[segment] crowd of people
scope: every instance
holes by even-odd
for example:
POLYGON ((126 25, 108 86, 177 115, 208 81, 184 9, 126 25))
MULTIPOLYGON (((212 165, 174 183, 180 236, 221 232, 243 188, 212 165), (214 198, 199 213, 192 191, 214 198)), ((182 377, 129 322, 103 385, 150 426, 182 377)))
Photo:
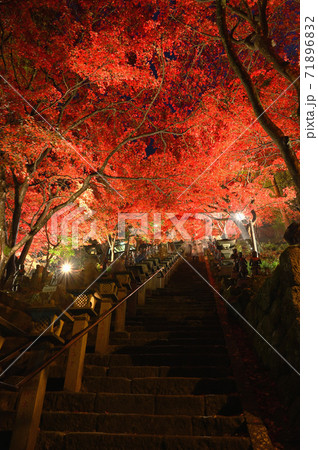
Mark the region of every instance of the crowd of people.
MULTIPOLYGON (((193 240, 186 242, 181 246, 180 251, 186 256, 190 257, 193 262, 197 261, 206 254, 213 254, 218 266, 221 270, 223 260, 229 257, 224 258, 222 251, 218 248, 217 241, 203 242, 193 240)), ((253 276, 260 274, 261 266, 261 260, 256 251, 252 251, 249 262, 243 254, 234 248, 230 257, 233 262, 233 273, 239 278, 245 279, 250 271, 253 276)), ((83 247, 85 254, 94 255, 101 265, 103 270, 110 264, 109 254, 97 241, 89 239, 89 244, 83 247)), ((142 243, 136 248, 132 248, 128 254, 126 264, 129 265, 142 262, 155 248, 147 243, 142 243)), ((13 290, 16 291, 22 278, 25 274, 25 269, 22 263, 15 272, 13 278, 13 290)), ((35 269, 28 275, 32 275, 35 269)))
POLYGON ((248 274, 248 267, 250 268, 253 276, 258 275, 260 272, 261 260, 256 251, 252 251, 249 263, 245 257, 244 257, 242 252, 238 252, 235 248, 230 258, 234 260, 234 266, 233 271, 237 273, 240 278, 246 278, 248 274))
MULTIPOLYGON (((230 257, 233 261, 233 273, 240 278, 246 278, 249 273, 249 268, 252 275, 253 276, 259 275, 261 271, 261 260, 257 252, 253 250, 249 259, 249 260, 240 252, 234 247, 231 257, 230 257)), ((215 241, 209 244, 209 253, 213 254, 214 258, 217 262, 219 268, 221 268, 224 257, 222 253, 218 248, 215 241)))

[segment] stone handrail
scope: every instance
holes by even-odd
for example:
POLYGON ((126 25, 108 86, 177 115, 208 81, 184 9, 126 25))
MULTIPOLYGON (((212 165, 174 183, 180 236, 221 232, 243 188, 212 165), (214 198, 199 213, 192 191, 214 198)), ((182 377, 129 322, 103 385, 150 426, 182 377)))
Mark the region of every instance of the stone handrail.
POLYGON ((160 264, 161 267, 152 274, 139 286, 121 299, 114 305, 107 299, 100 298, 101 304, 100 314, 93 323, 89 324, 89 317, 87 313, 75 317, 72 338, 52 356, 45 361, 36 369, 27 375, 15 385, 0 381, 0 388, 17 391, 22 388, 17 407, 16 419, 9 450, 31 450, 35 448, 45 394, 48 375, 48 366, 54 362, 62 353, 69 349, 64 386, 65 391, 79 392, 81 388, 87 339, 88 333, 97 326, 97 334, 95 351, 106 352, 109 339, 111 314, 116 311, 115 324, 115 330, 122 331, 125 325, 126 309, 127 300, 135 296, 138 305, 144 305, 147 285, 151 285, 151 289, 162 288, 176 266, 180 259, 176 255, 165 259, 164 265, 160 264))

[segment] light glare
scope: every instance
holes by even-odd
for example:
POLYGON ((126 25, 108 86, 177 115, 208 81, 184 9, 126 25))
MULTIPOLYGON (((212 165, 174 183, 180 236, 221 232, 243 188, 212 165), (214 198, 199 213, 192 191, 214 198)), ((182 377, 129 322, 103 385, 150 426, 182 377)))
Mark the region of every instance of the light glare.
POLYGON ((62 265, 62 272, 65 273, 69 273, 71 270, 71 264, 67 263, 66 263, 62 265))
POLYGON ((245 217, 243 213, 242 212, 238 212, 237 214, 236 212, 236 218, 241 221, 245 219, 245 217))

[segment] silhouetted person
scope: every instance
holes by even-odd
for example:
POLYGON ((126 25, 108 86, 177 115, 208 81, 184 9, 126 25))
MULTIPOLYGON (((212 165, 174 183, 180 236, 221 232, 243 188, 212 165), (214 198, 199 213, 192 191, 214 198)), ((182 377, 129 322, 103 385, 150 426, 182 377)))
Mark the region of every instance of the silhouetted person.
POLYGON ((24 264, 20 264, 18 269, 15 274, 13 280, 12 290, 16 292, 17 291, 18 291, 23 277, 25 273, 24 264))
POLYGON ((259 273, 261 262, 260 258, 257 256, 257 252, 255 251, 253 251, 250 260, 249 264, 251 268, 253 276, 254 275, 258 275, 259 273))
POLYGON ((234 261, 234 267, 233 271, 238 272, 239 272, 239 257, 236 247, 235 249, 234 247, 233 252, 231 256, 231 259, 235 260, 234 261))
POLYGON ((245 279, 248 273, 248 269, 247 266, 248 264, 241 251, 240 253, 239 251, 238 256, 239 274, 240 277, 244 279, 245 279))
POLYGON ((199 251, 197 243, 195 243, 192 249, 192 258, 193 262, 199 260, 199 251))

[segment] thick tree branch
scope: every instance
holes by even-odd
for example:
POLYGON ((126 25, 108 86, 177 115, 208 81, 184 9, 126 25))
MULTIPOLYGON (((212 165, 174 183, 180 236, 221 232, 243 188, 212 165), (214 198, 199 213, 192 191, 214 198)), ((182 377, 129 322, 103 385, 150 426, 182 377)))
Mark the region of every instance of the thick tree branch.
POLYGON ((88 175, 84 181, 81 187, 75 192, 64 202, 52 208, 51 207, 52 202, 56 199, 52 199, 47 202, 46 206, 31 229, 28 234, 24 236, 21 240, 12 247, 9 256, 13 255, 14 253, 22 247, 42 229, 55 213, 77 200, 88 187, 93 176, 94 175, 88 175))
POLYGON ((267 4, 267 0, 258 0, 258 5, 257 3, 259 14, 255 17, 254 17, 250 8, 246 2, 244 2, 247 13, 241 11, 225 2, 226 8, 236 15, 247 21, 253 29, 253 32, 249 34, 246 38, 235 41, 238 44, 243 44, 250 49, 259 51, 269 63, 273 65, 274 69, 287 80, 292 83, 297 93, 298 101, 298 105, 300 100, 300 82, 297 71, 292 68, 289 62, 285 61, 278 53, 273 46, 272 39, 268 37, 268 26, 266 12, 267 4))
POLYGON ((274 123, 272 121, 264 109, 255 86, 246 70, 239 59, 234 49, 228 32, 226 20, 226 0, 216 0, 217 12, 217 24, 223 44, 231 66, 234 71, 239 78, 245 89, 254 111, 256 118, 262 127, 273 140, 278 147, 283 157, 297 189, 300 190, 300 182, 299 178, 300 174, 300 169, 299 162, 294 151, 293 150, 288 136, 285 136, 282 130, 274 123))

